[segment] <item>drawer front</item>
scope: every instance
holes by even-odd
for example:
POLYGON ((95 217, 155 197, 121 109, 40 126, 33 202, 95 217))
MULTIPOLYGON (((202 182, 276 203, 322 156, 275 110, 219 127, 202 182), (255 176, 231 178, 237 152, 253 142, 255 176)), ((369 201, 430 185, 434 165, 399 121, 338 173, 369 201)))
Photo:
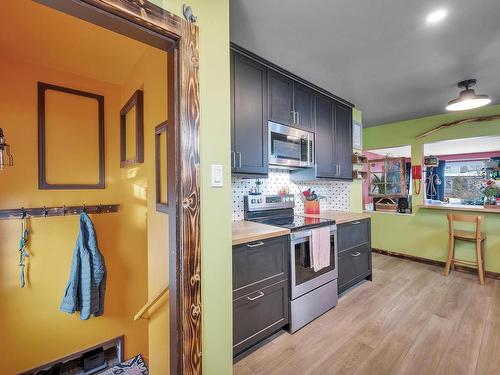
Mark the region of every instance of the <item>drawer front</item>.
POLYGON ((348 250, 339 255, 338 279, 339 287, 339 293, 341 293, 366 277, 371 274, 372 262, 371 248, 367 244, 359 247, 348 250))
POLYGON ((234 299, 247 294, 264 287, 288 278, 288 259, 289 245, 288 236, 284 236, 275 238, 243 244, 233 247, 233 297, 234 299))
POLYGON ((371 237, 370 218, 361 220, 345 223, 338 226, 338 249, 339 253, 346 250, 354 248, 364 244, 370 243, 371 237))
POLYGON ((233 356, 237 355, 246 349, 277 331, 288 323, 288 287, 287 280, 285 280, 254 292, 234 300, 233 303, 233 356))

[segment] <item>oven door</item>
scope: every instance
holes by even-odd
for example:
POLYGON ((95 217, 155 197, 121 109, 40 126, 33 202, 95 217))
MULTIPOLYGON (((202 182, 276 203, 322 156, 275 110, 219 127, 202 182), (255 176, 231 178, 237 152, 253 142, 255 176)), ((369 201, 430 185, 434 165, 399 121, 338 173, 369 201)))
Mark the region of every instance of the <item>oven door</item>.
POLYGON ((271 122, 268 123, 269 134, 269 164, 293 167, 311 167, 314 163, 313 157, 314 153, 314 137, 313 133, 308 132, 271 122))
POLYGON ((330 266, 322 269, 317 272, 314 271, 311 265, 310 253, 311 235, 311 230, 296 232, 291 234, 291 254, 290 258, 291 268, 291 300, 295 299, 337 278, 338 274, 337 265, 337 235, 336 226, 330 226, 330 266))

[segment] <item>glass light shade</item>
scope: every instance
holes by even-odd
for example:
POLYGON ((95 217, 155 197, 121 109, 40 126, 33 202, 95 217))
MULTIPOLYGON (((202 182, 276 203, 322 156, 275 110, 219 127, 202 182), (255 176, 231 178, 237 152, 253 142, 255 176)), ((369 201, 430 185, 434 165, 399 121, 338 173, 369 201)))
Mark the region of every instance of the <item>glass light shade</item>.
POLYGON ((452 111, 459 111, 472 109, 481 107, 486 105, 490 103, 491 99, 486 95, 476 95, 473 89, 467 89, 462 91, 461 90, 459 97, 449 102, 445 110, 452 111))

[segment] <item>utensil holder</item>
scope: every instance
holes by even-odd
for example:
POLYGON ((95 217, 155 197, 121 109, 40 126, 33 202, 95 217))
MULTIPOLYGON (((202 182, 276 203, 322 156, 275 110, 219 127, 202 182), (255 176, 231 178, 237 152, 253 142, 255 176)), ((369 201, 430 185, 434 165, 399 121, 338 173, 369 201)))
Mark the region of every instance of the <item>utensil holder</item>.
POLYGON ((317 201, 305 201, 304 204, 304 210, 306 214, 319 214, 320 210, 320 206, 319 201, 315 200, 317 201))

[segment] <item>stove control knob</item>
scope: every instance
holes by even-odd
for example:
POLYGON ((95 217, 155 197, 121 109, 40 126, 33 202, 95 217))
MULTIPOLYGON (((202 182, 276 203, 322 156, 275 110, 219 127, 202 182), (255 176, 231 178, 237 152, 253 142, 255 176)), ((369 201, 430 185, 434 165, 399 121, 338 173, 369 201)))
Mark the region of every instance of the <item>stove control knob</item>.
POLYGON ((260 197, 257 201, 258 203, 262 203, 262 199, 260 197))
POLYGON ((252 199, 251 202, 253 204, 257 201, 254 199, 252 199))

